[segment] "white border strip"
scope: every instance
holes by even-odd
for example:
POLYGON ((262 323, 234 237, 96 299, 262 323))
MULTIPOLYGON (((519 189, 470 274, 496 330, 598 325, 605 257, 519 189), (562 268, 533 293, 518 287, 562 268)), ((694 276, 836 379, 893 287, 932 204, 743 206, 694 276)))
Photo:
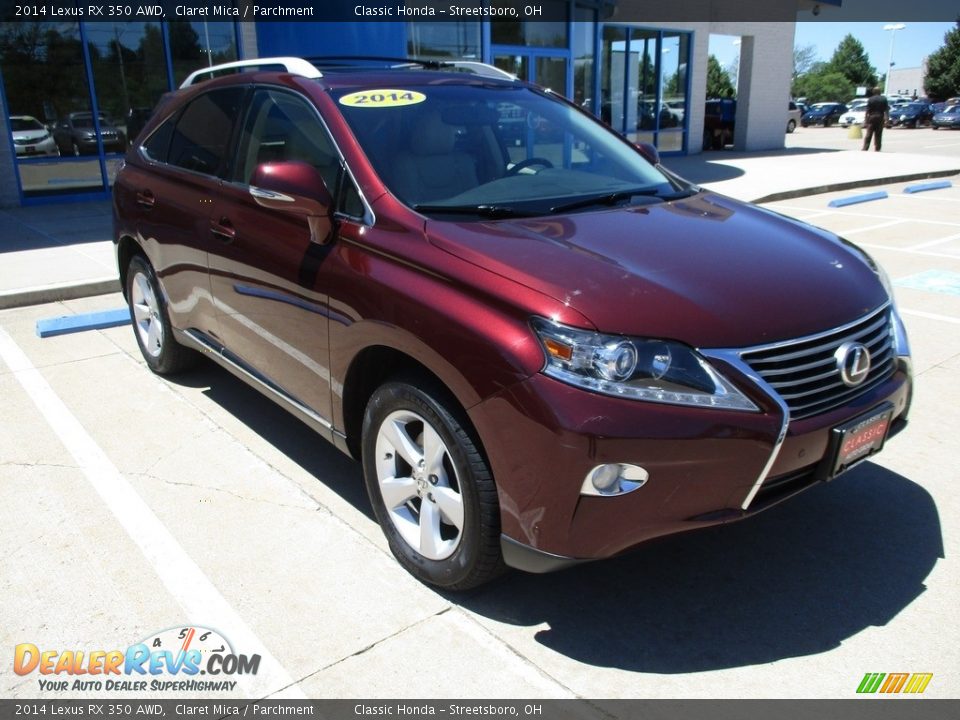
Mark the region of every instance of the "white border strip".
POLYGON ((26 392, 112 514, 153 568, 166 588, 185 613, 184 621, 217 629, 230 640, 238 653, 262 655, 257 675, 220 678, 238 680, 237 688, 253 698, 271 696, 302 700, 306 696, 298 685, 221 594, 82 426, 8 333, 0 326, 0 357, 26 392))

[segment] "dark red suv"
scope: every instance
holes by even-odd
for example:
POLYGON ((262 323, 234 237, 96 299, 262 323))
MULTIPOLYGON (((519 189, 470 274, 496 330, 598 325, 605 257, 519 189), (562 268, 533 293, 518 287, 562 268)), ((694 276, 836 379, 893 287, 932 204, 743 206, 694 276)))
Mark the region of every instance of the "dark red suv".
POLYGON ((129 152, 114 187, 116 254, 138 341, 149 368, 162 374, 183 370, 202 352, 294 413, 345 452, 361 460, 370 500, 395 555, 417 578, 458 590, 487 581, 507 566, 540 572, 613 555, 654 537, 746 517, 820 481, 829 480, 880 449, 889 434, 903 426, 912 393, 908 343, 884 273, 863 251, 829 233, 691 185, 662 168, 652 147, 637 148, 561 97, 475 63, 405 63, 390 67, 327 67, 298 59, 266 59, 203 69, 163 103, 129 152))

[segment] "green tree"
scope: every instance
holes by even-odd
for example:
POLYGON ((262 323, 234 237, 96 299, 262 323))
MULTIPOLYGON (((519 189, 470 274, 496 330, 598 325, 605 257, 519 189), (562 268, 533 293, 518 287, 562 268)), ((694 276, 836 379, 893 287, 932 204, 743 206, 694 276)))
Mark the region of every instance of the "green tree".
POLYGON ((945 34, 943 46, 928 57, 924 89, 928 96, 943 100, 953 96, 960 95, 960 20, 956 26, 945 34))
MULTIPOLYGON (((860 86, 874 87, 877 82, 877 70, 869 63, 869 58, 861 42, 849 33, 843 39, 837 47, 827 65, 828 71, 843 74, 853 87, 860 86)), ((837 98, 844 101, 849 98, 837 98)))
POLYGON ((854 95, 855 88, 848 78, 841 73, 832 71, 828 65, 817 70, 810 72, 798 79, 795 88, 796 96, 806 97, 808 104, 828 101, 845 102, 854 95))
POLYGON ((729 75, 722 67, 717 59, 714 55, 710 55, 708 59, 706 93, 706 98, 735 98, 736 92, 729 75))

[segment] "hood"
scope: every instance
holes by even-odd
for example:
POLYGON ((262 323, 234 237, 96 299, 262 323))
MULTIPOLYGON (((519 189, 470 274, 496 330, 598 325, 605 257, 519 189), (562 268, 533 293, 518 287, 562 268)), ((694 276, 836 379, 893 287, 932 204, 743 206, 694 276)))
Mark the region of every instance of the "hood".
POLYGON ((430 242, 449 253, 558 300, 587 317, 599 331, 678 340, 700 348, 743 347, 809 335, 850 322, 887 301, 886 292, 858 249, 830 234, 756 207, 714 194, 699 194, 689 199, 652 205, 529 219, 463 223, 428 221, 426 229, 430 242))
POLYGON ((27 141, 44 139, 49 136, 49 132, 45 129, 31 129, 29 130, 13 131, 12 135, 15 140, 27 141))

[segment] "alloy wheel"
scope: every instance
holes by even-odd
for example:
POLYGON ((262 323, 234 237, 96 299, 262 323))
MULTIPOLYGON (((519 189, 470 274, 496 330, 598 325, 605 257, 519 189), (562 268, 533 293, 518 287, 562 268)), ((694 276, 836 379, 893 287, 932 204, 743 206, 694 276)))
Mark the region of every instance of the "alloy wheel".
POLYGON ((460 479, 448 448, 435 428, 420 415, 408 410, 399 410, 388 415, 378 429, 376 439, 376 470, 378 486, 389 518, 402 539, 416 552, 430 560, 444 560, 455 552, 461 541, 464 525, 464 502, 460 490, 460 479))
POLYGON ((158 301, 149 279, 143 272, 137 272, 131 285, 131 303, 133 310, 135 326, 144 351, 154 358, 158 358, 162 350, 163 336, 163 325, 160 318, 160 309, 158 301))

